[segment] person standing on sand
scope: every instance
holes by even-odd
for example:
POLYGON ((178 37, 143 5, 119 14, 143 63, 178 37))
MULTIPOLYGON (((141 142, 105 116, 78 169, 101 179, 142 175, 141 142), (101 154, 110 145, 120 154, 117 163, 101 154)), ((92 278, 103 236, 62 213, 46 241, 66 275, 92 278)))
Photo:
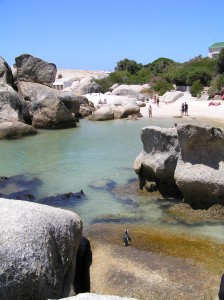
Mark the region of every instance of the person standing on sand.
POLYGON ((157 94, 156 99, 157 106, 159 106, 159 96, 157 94))
POLYGON ((185 108, 184 105, 184 103, 181 104, 181 110, 180 108, 181 112, 181 116, 183 116, 185 108))
POLYGON ((148 110, 149 118, 152 117, 152 109, 151 105, 149 105, 148 110))
POLYGON ((184 114, 187 115, 188 115, 188 105, 185 101, 184 106, 184 114))

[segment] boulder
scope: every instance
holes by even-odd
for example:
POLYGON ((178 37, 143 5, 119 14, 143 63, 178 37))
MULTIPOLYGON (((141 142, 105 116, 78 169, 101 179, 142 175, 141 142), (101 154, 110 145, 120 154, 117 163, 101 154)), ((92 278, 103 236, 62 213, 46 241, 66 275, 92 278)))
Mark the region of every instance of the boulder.
POLYGON ((203 125, 203 126, 188 124, 177 125, 177 128, 168 128, 166 129, 153 126, 143 128, 141 132, 141 137, 143 145, 143 150, 138 156, 135 161, 134 166, 135 172, 139 175, 140 189, 147 188, 147 181, 151 186, 154 181, 159 192, 164 196, 169 196, 183 198, 183 201, 190 204, 192 208, 199 209, 207 209, 213 205, 218 204, 224 206, 224 131, 219 128, 203 125))
POLYGON ((17 121, 21 122, 25 122, 29 124, 31 123, 31 115, 30 117, 28 106, 23 97, 10 86, 6 84, 0 83, 0 122, 6 122, 4 121, 12 122, 17 121))
POLYGON ((82 235, 82 223, 80 217, 73 212, 40 204, 17 200, 8 200, 0 198, 1 211, 0 228, 1 245, 0 252, 1 263, 0 274, 0 299, 15 300, 13 299, 22 300, 29 299, 38 300, 55 299, 66 297, 73 295, 74 287, 73 288, 75 274, 76 256, 82 235))
POLYGON ((80 104, 81 101, 85 101, 83 99, 79 99, 80 96, 74 94, 70 92, 63 92, 63 91, 59 94, 59 98, 64 104, 70 113, 74 113, 77 118, 79 116, 80 104))
POLYGON ((23 95, 24 99, 29 103, 30 111, 32 115, 32 125, 37 128, 50 128, 54 129, 74 127, 76 126, 76 123, 73 114, 68 110, 64 104, 60 99, 60 92, 51 88, 37 83, 25 82, 18 82, 18 88, 19 92, 23 95))
POLYGON ((17 81, 25 81, 37 83, 52 87, 56 77, 57 69, 55 64, 51 63, 49 63, 39 58, 34 57, 31 55, 27 54, 23 54, 15 58, 17 70, 17 81))
POLYGON ((139 177, 140 185, 141 190, 147 183, 147 181, 156 183, 155 189, 157 188, 160 193, 164 196, 173 196, 180 197, 181 193, 176 184, 174 178, 174 174, 176 166, 180 153, 180 148, 178 140, 176 128, 162 128, 155 126, 150 126, 142 129, 141 134, 141 138, 143 145, 143 151, 139 154, 134 163, 134 168, 139 177))
POLYGON ((161 102, 168 103, 172 103, 179 99, 180 97, 184 96, 184 93, 179 91, 175 91, 171 92, 167 92, 162 96, 161 101, 161 102))
POLYGON ((146 101, 149 95, 146 93, 144 92, 150 89, 150 86, 145 84, 144 86, 140 85, 120 85, 112 90, 112 94, 115 95, 124 96, 133 98, 134 97, 141 101, 146 101))
POLYGON ((14 83, 12 71, 10 67, 6 61, 1 57, 0 58, 0 83, 7 84, 14 88, 15 88, 14 83))
POLYGON ((94 109, 92 107, 88 106, 89 107, 83 106, 81 106, 80 109, 79 113, 80 117, 84 118, 90 116, 94 111, 94 109))
POLYGON ((91 76, 76 81, 74 81, 71 87, 64 89, 66 91, 70 91, 76 94, 81 95, 85 95, 91 93, 98 93, 102 92, 102 89, 100 85, 99 85, 95 82, 95 78, 91 76))
POLYGON ((114 118, 114 113, 110 105, 102 105, 102 106, 91 114, 88 118, 90 120, 96 121, 100 121, 113 120, 114 118))
POLYGON ((122 297, 110 295, 102 295, 90 293, 81 293, 76 296, 65 298, 62 300, 138 300, 134 298, 125 297, 122 297))
POLYGON ((135 104, 134 104, 131 102, 127 102, 127 103, 121 106, 117 106, 113 107, 114 114, 114 118, 117 119, 126 118, 131 115, 136 115, 140 113, 140 107, 135 104))
POLYGON ((181 191, 185 199, 185 201, 190 203, 195 208, 207 208, 214 204, 219 204, 224 205, 224 133, 221 129, 208 126, 188 125, 178 125, 177 132, 181 151, 174 174, 176 183, 178 187, 181 191))
POLYGON ((32 126, 21 122, 16 122, 1 122, 0 125, 0 139, 6 139, 19 138, 25 136, 31 135, 35 135, 37 133, 36 129, 32 126))

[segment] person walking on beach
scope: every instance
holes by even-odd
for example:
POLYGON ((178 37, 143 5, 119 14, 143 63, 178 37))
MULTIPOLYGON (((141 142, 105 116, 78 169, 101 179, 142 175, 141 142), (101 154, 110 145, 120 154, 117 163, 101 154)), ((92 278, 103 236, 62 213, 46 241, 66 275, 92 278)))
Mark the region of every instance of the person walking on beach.
POLYGON ((124 245, 125 246, 129 246, 129 240, 131 243, 131 238, 129 234, 127 229, 126 229, 123 237, 124 245))
POLYGON ((159 97, 160 96, 156 95, 156 101, 158 107, 159 105, 159 97))
POLYGON ((151 105, 149 105, 148 110, 149 118, 153 117, 152 116, 152 109, 151 105))

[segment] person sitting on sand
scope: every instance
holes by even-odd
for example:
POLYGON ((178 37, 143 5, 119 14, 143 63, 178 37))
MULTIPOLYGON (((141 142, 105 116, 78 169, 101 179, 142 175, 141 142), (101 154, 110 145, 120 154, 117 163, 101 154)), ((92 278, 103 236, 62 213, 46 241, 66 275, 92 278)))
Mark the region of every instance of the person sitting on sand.
POLYGON ((123 239, 124 243, 124 246, 129 246, 129 240, 131 243, 131 238, 129 234, 127 229, 126 228, 123 239))

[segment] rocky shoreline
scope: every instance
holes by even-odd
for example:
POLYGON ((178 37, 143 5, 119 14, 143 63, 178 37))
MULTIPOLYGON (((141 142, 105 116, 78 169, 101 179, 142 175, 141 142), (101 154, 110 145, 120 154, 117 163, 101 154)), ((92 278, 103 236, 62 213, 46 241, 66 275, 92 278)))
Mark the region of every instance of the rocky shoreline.
POLYGON ((116 224, 96 224, 91 226, 88 236, 91 243, 93 255, 93 262, 91 268, 91 292, 101 294, 109 294, 147 300, 156 299, 181 299, 185 300, 194 299, 202 300, 207 299, 213 299, 217 296, 222 268, 223 245, 215 241, 207 239, 200 238, 196 236, 175 233, 163 228, 129 224, 116 224), (128 228, 132 239, 132 244, 128 247, 123 247, 122 237, 125 228, 128 228))

